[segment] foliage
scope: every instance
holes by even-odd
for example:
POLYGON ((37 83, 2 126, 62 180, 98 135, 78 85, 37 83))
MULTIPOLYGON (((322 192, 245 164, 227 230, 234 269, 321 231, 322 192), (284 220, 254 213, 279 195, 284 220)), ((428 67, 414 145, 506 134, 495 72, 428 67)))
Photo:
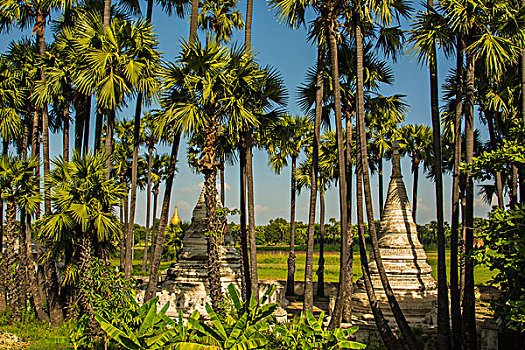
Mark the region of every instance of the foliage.
MULTIPOLYGON (((185 230, 182 224, 177 225, 169 224, 165 232, 165 237, 166 235, 162 257, 168 260, 173 260, 176 258, 177 254, 182 248, 182 239, 184 235, 185 230)), ((184 226, 187 228, 187 224, 184 226)))
POLYGON ((207 304, 206 309, 211 323, 190 319, 189 321, 202 336, 206 344, 214 346, 218 349, 261 349, 269 342, 264 333, 270 329, 270 317, 276 309, 278 305, 274 303, 268 303, 269 296, 275 291, 275 287, 268 290, 261 299, 259 303, 256 302, 253 294, 249 300, 242 302, 240 295, 233 285, 228 286, 229 298, 229 302, 223 313, 217 313, 207 304))
POLYGON ((96 242, 95 249, 110 251, 120 232, 120 224, 113 212, 113 207, 119 204, 119 200, 124 194, 122 186, 118 185, 112 178, 106 180, 105 173, 105 156, 100 153, 88 152, 82 156, 76 152, 70 162, 60 159, 53 161, 55 168, 46 181, 46 186, 49 190, 50 196, 54 204, 54 209, 52 213, 42 218, 39 222, 41 224, 40 237, 51 243, 45 258, 56 258, 67 257, 67 263, 64 268, 65 272, 62 277, 62 284, 71 284, 78 279, 78 262, 80 258, 79 244, 83 235, 87 234, 96 242))
POLYGON ((293 322, 275 327, 275 332, 279 334, 277 341, 279 345, 278 349, 303 349, 307 350, 312 349, 364 349, 366 345, 353 341, 349 340, 350 335, 357 331, 358 327, 356 326, 347 329, 337 328, 334 330, 328 330, 323 328, 324 312, 321 313, 317 320, 311 312, 307 310, 307 312, 293 318, 293 322))
MULTIPOLYGON (((157 312, 157 307, 158 297, 152 299, 140 306, 133 301, 130 311, 131 319, 127 320, 119 319, 116 324, 108 320, 101 315, 97 313, 95 317, 108 338, 117 343, 125 349, 133 350, 146 349, 166 349, 168 344, 172 343, 176 340, 181 341, 187 341, 192 339, 187 330, 191 328, 189 325, 185 326, 180 312, 178 322, 174 321, 165 314, 169 306, 167 302, 161 310, 157 312)), ((193 314, 190 320, 197 316, 193 314)))
POLYGON ((480 240, 475 255, 477 261, 487 265, 491 270, 497 272, 490 284, 499 286, 500 296, 493 305, 497 316, 502 318, 506 327, 521 332, 525 331, 525 239, 523 233, 525 229, 525 205, 518 205, 506 210, 497 207, 489 214, 489 218, 478 236, 480 240))
POLYGON ((28 161, 21 160, 17 158, 2 156, 0 159, 0 197, 3 201, 10 202, 20 208, 23 208, 32 213, 37 207, 41 199, 39 192, 38 179, 34 174, 34 170, 39 167, 39 163, 36 158, 32 158, 28 161))

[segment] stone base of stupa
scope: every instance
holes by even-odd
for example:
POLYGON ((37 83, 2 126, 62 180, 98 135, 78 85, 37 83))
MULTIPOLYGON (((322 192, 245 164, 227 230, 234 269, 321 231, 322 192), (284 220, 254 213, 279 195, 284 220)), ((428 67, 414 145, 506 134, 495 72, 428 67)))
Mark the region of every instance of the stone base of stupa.
MULTIPOLYGON (((172 294, 171 301, 174 305, 171 306, 182 311, 186 317, 197 311, 202 315, 206 315, 205 304, 211 304, 208 279, 208 264, 204 261, 194 261, 183 260, 174 264, 168 269, 166 279, 162 285, 162 291, 166 290, 172 294)), ((236 252, 232 252, 233 247, 226 247, 222 246, 221 249, 221 283, 224 295, 227 295, 227 288, 231 283, 240 291, 241 284, 240 260, 236 252)))
MULTIPOLYGON (((162 308, 167 302, 171 303, 167 312, 167 316, 176 316, 181 310, 184 317, 189 317, 195 310, 205 317, 207 313, 205 307, 207 303, 211 304, 209 288, 207 238, 205 232, 207 231, 206 218, 205 192, 204 188, 194 209, 190 227, 185 231, 182 243, 182 248, 177 257, 178 262, 171 265, 158 289, 157 295, 159 299, 158 306, 162 308)), ((239 291, 241 288, 241 258, 235 247, 231 236, 226 230, 219 247, 221 282, 224 295, 227 295, 227 287, 232 283, 239 291)), ((217 205, 221 206, 219 198, 217 196, 217 205)))

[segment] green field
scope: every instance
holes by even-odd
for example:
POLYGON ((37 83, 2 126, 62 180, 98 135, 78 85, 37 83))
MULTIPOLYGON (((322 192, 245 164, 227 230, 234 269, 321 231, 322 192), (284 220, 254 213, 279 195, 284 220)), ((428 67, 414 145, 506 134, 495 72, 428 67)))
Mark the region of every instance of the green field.
MULTIPOLYGON (((286 280, 287 270, 287 263, 288 253, 283 251, 259 251, 257 260, 258 262, 258 273, 260 279, 267 279, 286 280)), ((339 278, 339 253, 335 252, 325 253, 325 282, 337 282, 339 278)), ((494 274, 484 266, 477 266, 475 269, 475 284, 480 285, 487 284, 494 274)), ((300 281, 304 280, 305 266, 305 252, 296 252, 296 272, 295 279, 300 281)), ((437 279, 437 251, 429 251, 427 254, 428 262, 432 267, 432 276, 437 279)), ((362 276, 361 261, 358 253, 354 251, 354 281, 362 276)), ((315 271, 317 270, 318 258, 318 252, 314 252, 314 281, 318 280, 315 271)), ((448 267, 450 257, 447 251, 447 265, 448 267)))
MULTIPOLYGON (((277 246, 273 247, 258 247, 258 277, 262 279, 286 280, 287 270, 288 248, 283 246, 277 246)), ((325 282, 338 282, 339 278, 339 253, 333 251, 325 253, 325 282)), ((487 284, 494 274, 484 266, 477 266, 475 269, 475 285, 481 285, 487 284)), ((303 251, 296 251, 296 270, 295 279, 298 281, 304 281, 305 261, 305 257, 306 253, 303 251)), ((133 262, 134 269, 132 274, 145 276, 150 273, 147 271, 142 273, 141 269, 142 248, 137 247, 135 251, 135 259, 133 262)), ((432 268, 432 276, 437 279, 437 252, 434 250, 428 250, 427 255, 428 261, 432 268)), ((362 274, 359 253, 354 251, 354 281, 363 275, 362 274)), ((317 268, 319 252, 315 250, 314 255, 314 281, 318 281, 315 272, 317 268)), ((167 269, 173 261, 161 261, 161 270, 167 269)), ((118 266, 120 260, 113 258, 112 265, 118 266)), ((449 266, 449 253, 447 250, 447 266, 449 266)), ((449 272, 447 269, 447 275, 449 278, 449 272)), ((300 246, 295 249, 301 249, 300 246)))

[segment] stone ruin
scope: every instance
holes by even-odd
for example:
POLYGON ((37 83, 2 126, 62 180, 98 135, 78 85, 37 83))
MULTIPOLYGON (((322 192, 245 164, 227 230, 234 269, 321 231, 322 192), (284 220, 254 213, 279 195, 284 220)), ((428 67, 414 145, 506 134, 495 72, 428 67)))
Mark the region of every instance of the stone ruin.
MULTIPOLYGON (((212 303, 209 296, 207 254, 206 220, 205 190, 203 189, 194 210, 190 227, 186 230, 182 242, 182 248, 177 257, 177 262, 171 265, 163 282, 159 285, 157 293, 159 297, 159 306, 163 306, 167 302, 171 302, 167 314, 174 317, 181 309, 185 317, 190 316, 195 310, 199 311, 202 315, 206 314, 205 307, 206 303, 212 303)), ((221 271, 221 281, 224 293, 231 283, 240 290, 241 284, 241 258, 234 246, 233 239, 227 231, 220 247, 221 271)), ((218 207, 222 206, 218 197, 217 198, 218 207)))
MULTIPOLYGON (((399 145, 395 141, 392 159, 392 173, 379 231, 379 249, 389 282, 400 306, 409 323, 424 325, 434 325, 437 318, 437 283, 431 275, 432 267, 426 262, 427 258, 423 247, 418 238, 416 225, 413 220, 410 205, 402 177, 400 163, 399 145)), ((374 321, 363 280, 359 278, 352 297, 353 317, 357 325, 361 321, 374 321)), ((374 259, 370 258, 370 270, 373 287, 381 308, 387 319, 395 322, 389 306, 387 300, 374 259)))

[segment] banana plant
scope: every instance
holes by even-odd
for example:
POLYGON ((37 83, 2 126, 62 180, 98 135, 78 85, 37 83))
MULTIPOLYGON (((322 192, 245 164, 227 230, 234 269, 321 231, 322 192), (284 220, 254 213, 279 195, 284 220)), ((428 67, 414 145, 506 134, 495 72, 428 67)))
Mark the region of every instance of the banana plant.
POLYGON ((275 290, 275 287, 269 289, 261 299, 259 303, 256 302, 253 294, 249 300, 242 302, 238 291, 232 284, 228 288, 230 305, 225 308, 224 313, 218 313, 213 310, 210 305, 206 305, 206 310, 209 317, 209 322, 205 322, 201 320, 191 319, 189 321, 195 329, 211 347, 205 349, 230 350, 241 350, 263 349, 269 342, 265 334, 270 328, 268 320, 274 312, 278 305, 274 303, 268 303, 269 298, 275 290))
MULTIPOLYGON (((127 350, 144 350, 170 349, 204 350, 209 348, 194 347, 196 339, 194 333, 191 329, 191 324, 184 325, 182 312, 179 312, 178 320, 174 320, 165 314, 170 305, 167 302, 161 310, 157 313, 156 306, 159 298, 157 297, 150 300, 139 307, 135 302, 136 307, 131 322, 121 322, 116 326, 99 314, 95 315, 95 318, 99 323, 102 329, 106 334, 108 338, 114 341, 127 350), (178 343, 185 344, 189 346, 180 347, 178 343)), ((197 311, 190 316, 190 320, 199 318, 197 311)))
POLYGON ((308 310, 304 313, 295 317, 292 323, 281 325, 277 325, 275 328, 282 349, 288 349, 292 350, 297 349, 306 350, 327 349, 325 350, 346 349, 363 349, 367 346, 361 343, 349 340, 350 335, 357 331, 358 327, 356 326, 347 329, 337 328, 332 331, 323 328, 324 312, 321 313, 318 319, 308 310))

